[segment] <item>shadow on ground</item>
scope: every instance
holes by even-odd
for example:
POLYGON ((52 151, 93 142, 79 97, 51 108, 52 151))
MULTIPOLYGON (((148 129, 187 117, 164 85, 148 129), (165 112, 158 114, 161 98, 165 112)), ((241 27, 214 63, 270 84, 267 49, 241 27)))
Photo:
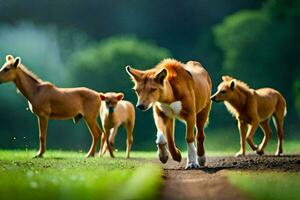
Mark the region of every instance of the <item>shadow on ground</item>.
MULTIPOLYGON (((224 169, 233 170, 267 170, 299 172, 300 170, 300 155, 295 155, 275 156, 267 155, 263 156, 251 155, 244 157, 233 157, 229 156, 221 157, 208 157, 205 167, 200 168, 201 171, 208 173, 215 173, 219 171, 224 169)), ((161 166, 166 170, 184 170, 186 162, 186 160, 184 160, 179 163, 169 160, 167 164, 161 166)))

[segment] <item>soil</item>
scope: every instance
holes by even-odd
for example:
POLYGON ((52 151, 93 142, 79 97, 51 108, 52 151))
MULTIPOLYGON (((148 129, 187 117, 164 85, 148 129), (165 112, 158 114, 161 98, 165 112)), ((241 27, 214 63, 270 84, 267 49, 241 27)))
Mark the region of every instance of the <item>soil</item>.
POLYGON ((169 160, 166 164, 162 165, 164 169, 164 177, 165 183, 160 195, 160 199, 166 200, 177 200, 182 199, 186 200, 193 199, 202 200, 200 199, 209 200, 215 200, 219 199, 228 200, 242 200, 249 199, 230 184, 226 177, 226 171, 231 170, 244 171, 242 170, 251 171, 271 171, 294 172, 300 172, 300 155, 292 155, 276 157, 274 156, 265 156, 249 155, 251 156, 237 158, 233 157, 207 157, 206 166, 196 170, 184 170, 186 159, 179 163, 169 160))

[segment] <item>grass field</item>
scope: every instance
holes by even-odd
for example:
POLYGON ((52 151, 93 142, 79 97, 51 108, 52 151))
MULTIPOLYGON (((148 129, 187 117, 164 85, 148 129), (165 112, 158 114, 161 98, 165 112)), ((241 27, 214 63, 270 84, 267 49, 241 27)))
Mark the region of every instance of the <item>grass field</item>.
MULTIPOLYGON (((236 127, 236 129, 225 129, 219 130, 207 131, 205 143, 205 148, 207 152, 207 155, 219 156, 217 155, 223 156, 227 155, 230 156, 234 155, 240 148, 239 134, 236 127)), ((283 144, 283 148, 284 154, 300 154, 300 140, 295 138, 284 138, 283 144)), ((276 150, 277 144, 277 134, 274 132, 269 142, 266 147, 265 152, 267 154, 274 155, 276 150)), ((262 140, 263 134, 259 130, 254 139, 255 144, 259 145, 262 140)), ((246 153, 253 153, 248 144, 247 143, 246 148, 247 149, 246 153)))
MULTIPOLYGON (((98 199, 156 199, 162 186, 162 169, 159 165, 152 162, 153 158, 157 159, 156 152, 137 152, 133 151, 129 160, 124 159, 124 152, 115 152, 116 158, 112 159, 107 156, 101 158, 97 157, 88 159, 84 158, 84 153, 80 152, 47 150, 44 159, 32 159, 36 151, 14 150, 0 150, 0 199, 98 199)), ((255 199, 295 199, 297 190, 294 188, 300 188, 300 173, 266 172, 257 173, 255 172, 238 172, 230 171, 227 176, 231 182, 248 196, 255 199)), ((233 156, 239 145, 232 146, 221 151, 218 149, 224 149, 220 146, 208 146, 207 156, 233 156)), ((285 154, 300 154, 300 143, 295 141, 285 141, 285 154)), ((273 154, 276 145, 273 141, 267 149, 266 153, 273 154)), ((185 158, 187 153, 183 151, 183 157, 185 158)))
MULTIPOLYGON (((47 156, 43 159, 32 159, 34 151, 0 151, 0 195, 1 199, 155 199, 161 186, 161 168, 153 164, 146 164, 140 160, 134 159, 126 160, 122 158, 111 159, 107 157, 103 158, 98 157, 85 159, 83 153, 66 152, 58 151, 47 151, 47 156)), ((140 152, 138 153, 132 153, 132 157, 138 158, 143 154, 143 158, 155 155, 152 154, 140 152)), ((118 154, 123 157, 123 152, 118 154)))
MULTIPOLYGON (((209 156, 234 156, 235 154, 239 149, 240 148, 239 143, 229 146, 225 146, 227 147, 222 148, 222 144, 211 145, 207 145, 206 148, 208 157, 209 156), (218 150, 220 149, 225 149, 223 150, 218 150)), ((283 148, 284 152, 285 155, 292 154, 300 154, 300 142, 298 141, 285 141, 284 144, 283 148)), ((274 156, 277 145, 276 141, 271 141, 267 146, 265 150, 265 154, 272 155, 274 156)), ((252 151, 248 145, 246 147, 246 154, 254 154, 256 153, 252 151)))
POLYGON ((242 193, 251 198, 257 200, 280 200, 284 199, 293 200, 299 200, 300 177, 300 173, 278 172, 265 172, 261 173, 257 172, 232 172, 232 171, 228 173, 228 177, 231 183, 235 186, 242 191, 242 193))
MULTIPOLYGON (((227 173, 229 181, 245 195, 251 199, 260 200, 283 200, 281 199, 297 200, 299 199, 300 177, 300 173, 278 172, 272 172, 268 171, 262 172, 249 172, 241 171, 237 172, 231 171, 227 173)), ((218 142, 219 146, 217 147, 225 149, 224 151, 208 151, 208 156, 217 156, 221 155, 226 156, 232 156, 234 152, 238 150, 239 147, 238 144, 234 144, 230 141, 224 141, 225 145, 223 146, 221 141, 218 142), (227 144, 232 143, 232 146, 227 144)), ((286 140, 284 143, 284 154, 300 154, 300 142, 293 140, 286 140)), ((268 145, 265 151, 266 154, 273 154, 275 151, 277 143, 275 138, 268 145)), ((208 146, 207 150, 212 150, 216 148, 215 146, 208 146)), ((247 148, 247 153, 253 153, 248 146, 247 148)))

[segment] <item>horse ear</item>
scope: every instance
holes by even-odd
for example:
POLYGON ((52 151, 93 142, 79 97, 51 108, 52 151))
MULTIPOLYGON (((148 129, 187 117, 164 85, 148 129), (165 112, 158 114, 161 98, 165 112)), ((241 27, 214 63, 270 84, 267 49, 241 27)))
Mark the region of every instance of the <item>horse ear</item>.
POLYGON ((6 58, 6 62, 11 63, 14 61, 14 57, 11 55, 7 55, 6 58))
POLYGON ((126 70, 128 74, 129 74, 133 81, 138 81, 142 79, 141 77, 143 74, 143 72, 139 70, 133 68, 129 66, 126 66, 126 70))
POLYGON ((118 101, 122 100, 124 98, 124 94, 122 93, 118 93, 117 96, 118 101))
POLYGON ((222 80, 225 81, 231 81, 233 78, 229 76, 225 75, 227 76, 222 76, 222 80))
POLYGON ((13 65, 15 66, 13 67, 16 67, 21 64, 21 58, 20 57, 16 57, 13 65))
POLYGON ((164 69, 158 73, 155 77, 154 80, 158 83, 163 85, 164 80, 166 77, 168 73, 166 69, 164 69))
POLYGON ((105 99, 105 95, 103 93, 99 93, 100 98, 103 102, 105 99))
POLYGON ((235 80, 231 80, 230 84, 230 88, 233 92, 235 85, 235 80))

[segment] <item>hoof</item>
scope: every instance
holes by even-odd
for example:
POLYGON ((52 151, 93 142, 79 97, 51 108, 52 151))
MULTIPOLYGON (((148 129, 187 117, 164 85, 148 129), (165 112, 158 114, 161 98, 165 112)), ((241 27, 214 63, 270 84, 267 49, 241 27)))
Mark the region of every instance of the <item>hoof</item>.
POLYGON ((277 152, 276 151, 275 156, 282 156, 284 154, 281 152, 277 152))
POLYGON ((164 165, 168 160, 168 155, 164 156, 159 155, 159 159, 164 165))
POLYGON ((263 155, 264 154, 264 150, 262 150, 258 149, 257 151, 256 149, 256 153, 259 155, 263 155))
POLYGON ((111 153, 110 158, 114 158, 116 157, 112 154, 111 153))
POLYGON ((205 155, 201 156, 198 156, 198 162, 200 166, 205 166, 206 160, 206 159, 205 155))
POLYGON ((244 157, 246 155, 244 153, 238 152, 235 154, 235 157, 244 157))
POLYGON ((185 166, 185 170, 199 169, 200 167, 201 166, 197 163, 188 163, 186 167, 185 166))
POLYGON ((33 157, 34 158, 43 158, 43 155, 39 154, 38 154, 33 157))
POLYGON ((177 155, 176 157, 173 157, 173 160, 179 162, 181 162, 182 158, 181 154, 178 150, 177 155))
POLYGON ((158 155, 160 161, 164 164, 168 161, 168 154, 167 145, 165 144, 158 144, 157 146, 158 146, 157 156, 158 155))
POLYGON ((85 157, 86 158, 94 157, 94 155, 90 154, 86 154, 85 157))

